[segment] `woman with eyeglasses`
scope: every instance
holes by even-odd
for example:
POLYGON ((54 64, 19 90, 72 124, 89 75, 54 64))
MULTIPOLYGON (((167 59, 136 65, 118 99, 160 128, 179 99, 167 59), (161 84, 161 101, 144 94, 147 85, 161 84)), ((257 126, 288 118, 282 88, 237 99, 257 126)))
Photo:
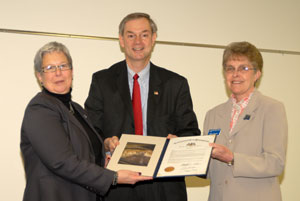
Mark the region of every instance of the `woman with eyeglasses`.
POLYGON ((68 50, 63 44, 56 42, 50 42, 42 47, 36 54, 34 61, 34 67, 36 76, 42 87, 42 92, 39 92, 29 103, 26 109, 21 130, 21 147, 26 175, 26 186, 24 194, 23 201, 92 201, 101 200, 104 195, 112 185, 121 184, 134 184, 139 181, 151 179, 151 177, 144 177, 139 175, 139 173, 126 170, 120 170, 116 172, 104 168, 107 162, 104 152, 103 142, 99 135, 92 126, 88 118, 84 109, 78 104, 72 101, 71 97, 73 72, 72 58, 68 50))
POLYGON ((262 56, 258 49, 253 45, 247 42, 235 42, 228 45, 225 49, 223 55, 223 68, 225 80, 228 89, 231 93, 229 100, 223 104, 219 105, 207 112, 204 124, 204 134, 217 134, 216 143, 209 144, 213 147, 212 154, 212 158, 209 169, 208 177, 211 181, 209 201, 281 201, 281 194, 278 176, 282 174, 285 164, 286 155, 287 137, 288 132, 286 114, 283 104, 269 97, 263 95, 254 87, 262 74, 263 61, 262 56))

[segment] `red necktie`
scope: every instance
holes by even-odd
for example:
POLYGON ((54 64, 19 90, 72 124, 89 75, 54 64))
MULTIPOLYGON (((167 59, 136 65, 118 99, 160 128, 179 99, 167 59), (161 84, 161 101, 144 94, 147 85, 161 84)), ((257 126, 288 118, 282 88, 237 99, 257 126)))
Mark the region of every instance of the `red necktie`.
POLYGON ((139 84, 137 80, 139 78, 138 74, 135 74, 133 78, 134 80, 133 88, 132 101, 133 110, 134 118, 135 130, 135 134, 139 135, 143 135, 143 127, 142 114, 141 97, 140 92, 140 88, 139 84))

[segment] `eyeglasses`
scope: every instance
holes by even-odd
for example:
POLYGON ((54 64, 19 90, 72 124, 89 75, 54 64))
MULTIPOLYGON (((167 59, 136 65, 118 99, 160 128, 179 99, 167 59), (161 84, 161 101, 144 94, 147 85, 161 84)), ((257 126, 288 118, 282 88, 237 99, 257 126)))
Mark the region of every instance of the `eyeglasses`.
POLYGON ((245 66, 240 66, 236 69, 232 66, 226 66, 225 69, 224 69, 226 73, 231 74, 232 74, 237 71, 238 72, 244 74, 251 70, 256 70, 256 68, 252 68, 245 66))
POLYGON ((56 72, 57 69, 61 69, 59 70, 64 71, 72 69, 72 68, 73 67, 68 64, 62 64, 58 65, 50 65, 43 67, 42 68, 42 72, 46 73, 55 72, 56 72))

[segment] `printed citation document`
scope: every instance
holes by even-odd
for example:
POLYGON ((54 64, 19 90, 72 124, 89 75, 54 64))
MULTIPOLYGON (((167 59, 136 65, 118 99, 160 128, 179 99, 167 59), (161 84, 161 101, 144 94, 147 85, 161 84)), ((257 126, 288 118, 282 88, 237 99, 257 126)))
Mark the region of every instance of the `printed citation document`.
POLYGON ((143 136, 128 134, 122 134, 119 145, 116 148, 107 167, 109 169, 116 171, 123 169, 126 169, 142 173, 143 176, 164 177, 186 176, 205 175, 207 171, 212 149, 208 144, 215 141, 215 135, 181 137, 169 139, 165 137, 143 136))

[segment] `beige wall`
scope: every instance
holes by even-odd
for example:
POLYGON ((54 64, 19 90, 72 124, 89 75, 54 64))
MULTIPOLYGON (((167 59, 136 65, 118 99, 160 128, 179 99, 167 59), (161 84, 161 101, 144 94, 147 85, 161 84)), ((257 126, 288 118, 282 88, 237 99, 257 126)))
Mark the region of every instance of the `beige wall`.
MULTIPOLYGON (((242 1, 238 0, 216 1, 194 0, 160 0, 144 1, 140 0, 118 1, 90 0, 83 1, 75 0, 54 0, 50 1, 30 0, 25 1, 9 0, 0 0, 0 28, 66 33, 117 37, 117 28, 120 21, 125 15, 131 12, 140 11, 150 13, 158 25, 158 40, 225 45, 233 41, 247 40, 260 48, 300 51, 300 0, 262 0, 242 1)), ((0 138, 0 200, 11 201, 21 200, 25 184, 24 172, 19 148, 20 136, 20 128, 24 110, 28 102, 39 90, 38 86, 33 73, 33 57, 38 48, 50 41, 56 40, 65 44, 69 47, 74 60, 74 82, 73 99, 83 105, 87 95, 93 72, 107 67, 124 58, 117 41, 108 41, 65 38, 0 33, 0 84, 1 90, 0 105, 1 109, 0 122, 1 133, 0 138)), ((263 53, 265 63, 264 68, 264 74, 259 89, 265 94, 284 102, 288 116, 289 130, 289 136, 286 167, 281 179, 281 187, 284 200, 289 201, 297 201, 296 197, 298 188, 300 161, 298 157, 300 137, 298 130, 300 109, 299 103, 300 93, 300 56, 283 54, 263 53)), ((172 46, 157 44, 152 59, 155 64, 166 67, 183 75, 188 78, 197 117, 201 129, 206 111, 227 99, 221 69, 221 62, 222 50, 194 47, 172 46)), ((206 180, 190 176, 187 180, 189 201, 207 201, 209 186, 206 180)))

